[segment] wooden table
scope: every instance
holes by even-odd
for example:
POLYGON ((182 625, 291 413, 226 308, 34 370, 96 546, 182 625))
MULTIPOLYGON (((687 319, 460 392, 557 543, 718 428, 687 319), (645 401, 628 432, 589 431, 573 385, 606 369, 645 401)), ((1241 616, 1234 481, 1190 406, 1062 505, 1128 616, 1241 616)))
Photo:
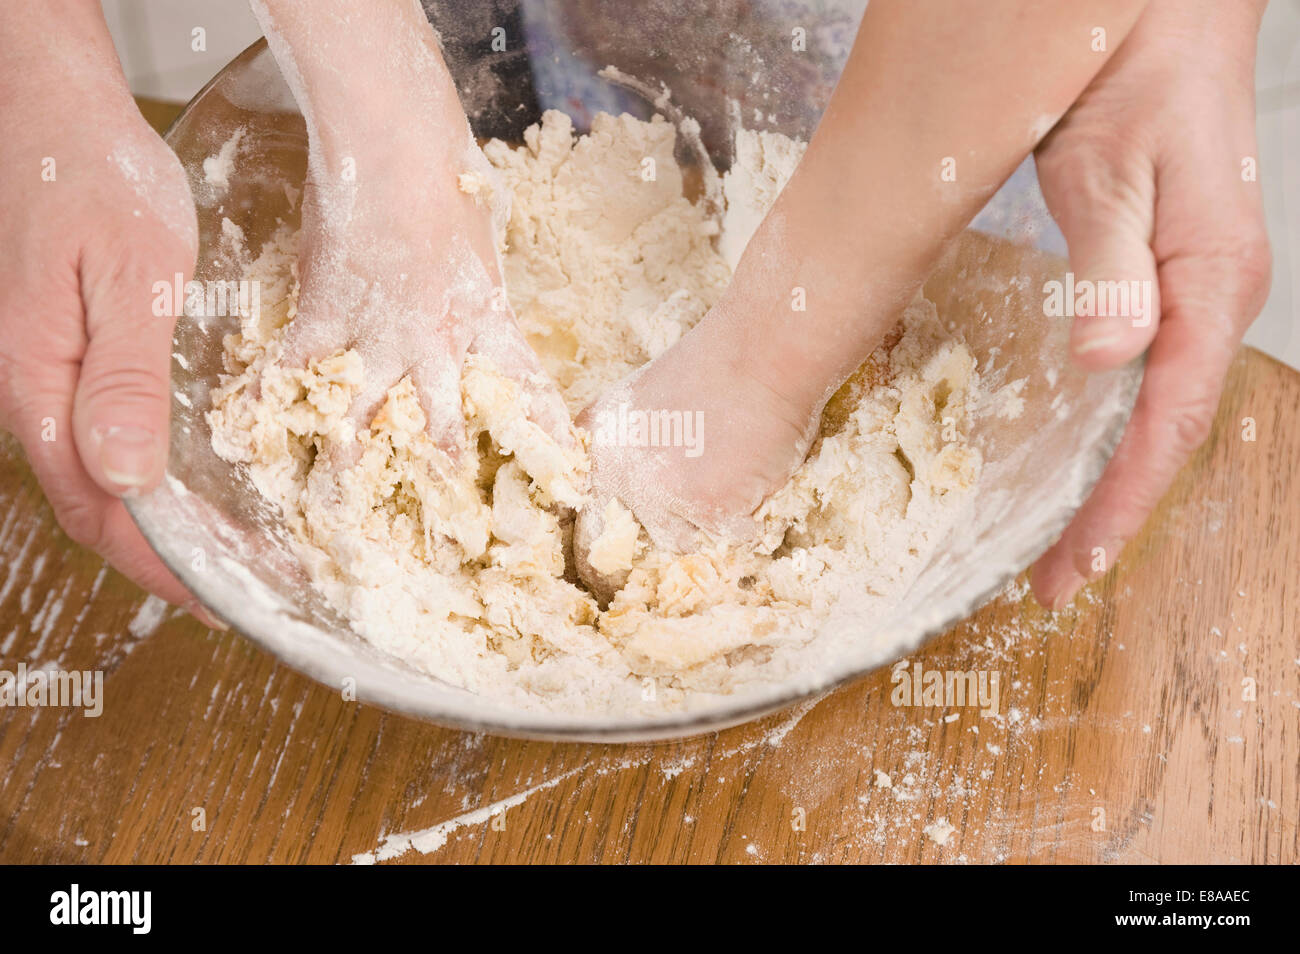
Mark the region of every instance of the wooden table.
POLYGON ((672 744, 617 746, 525 742, 440 729, 359 705, 291 671, 235 635, 218 633, 146 596, 60 533, 15 443, 0 437, 0 669, 44 665, 105 671, 105 711, 97 720, 68 709, 0 709, 0 862, 715 862, 1296 862, 1300 854, 1300 509, 1292 481, 1300 469, 1300 375, 1249 349, 1233 365, 1212 438, 1196 456, 1115 571, 1055 618, 1018 593, 1007 594, 912 658, 928 669, 997 671, 1002 681, 1001 714, 983 719, 975 708, 895 707, 889 670, 761 722, 672 744), (1255 419, 1257 441, 1242 441, 1240 421, 1255 419))

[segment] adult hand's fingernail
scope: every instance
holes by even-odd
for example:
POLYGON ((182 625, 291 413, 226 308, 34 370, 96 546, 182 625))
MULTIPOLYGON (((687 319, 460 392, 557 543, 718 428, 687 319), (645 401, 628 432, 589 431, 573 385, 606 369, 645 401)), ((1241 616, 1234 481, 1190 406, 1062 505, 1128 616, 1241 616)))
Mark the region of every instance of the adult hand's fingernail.
POLYGON ((115 426, 96 430, 99 440, 99 459, 106 478, 128 492, 136 490, 149 484, 158 476, 162 465, 161 443, 152 431, 135 426, 115 426))
POLYGON ((1074 355, 1084 355, 1094 351, 1101 350, 1115 345, 1122 341, 1123 337, 1107 320, 1103 319, 1089 321, 1081 326, 1074 335, 1071 346, 1074 355))
POLYGON ((184 605, 184 609, 207 627, 220 631, 228 631, 228 625, 208 612, 197 600, 191 600, 184 605))
POLYGON ((1069 605, 1086 582, 1083 577, 1076 574, 1058 590, 1056 595, 1051 601, 1050 608, 1052 612, 1059 612, 1069 605))

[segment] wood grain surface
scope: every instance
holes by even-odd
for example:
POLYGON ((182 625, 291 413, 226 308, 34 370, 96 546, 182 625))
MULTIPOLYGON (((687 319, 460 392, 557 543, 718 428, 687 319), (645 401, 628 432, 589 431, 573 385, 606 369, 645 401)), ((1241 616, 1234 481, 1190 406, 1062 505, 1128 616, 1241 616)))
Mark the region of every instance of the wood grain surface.
POLYGON ((1011 592, 912 658, 926 669, 997 671, 1002 684, 1001 712, 893 706, 889 670, 759 723, 671 744, 615 746, 526 742, 440 729, 353 703, 277 663, 236 635, 219 633, 145 595, 61 534, 13 442, 0 448, 0 670, 26 665, 106 671, 104 713, 92 719, 73 709, 0 708, 0 862, 669 862, 1296 862, 1300 778, 1300 620, 1297 615, 1300 520, 1291 477, 1300 469, 1300 375, 1248 349, 1235 362, 1214 432, 1115 571, 1055 618, 1011 592), (1257 441, 1241 440, 1240 420, 1255 418, 1257 441), (941 845, 944 819, 956 829, 941 845))
POLYGON ((526 742, 440 729, 353 703, 293 672, 233 634, 215 632, 144 594, 61 534, 16 444, 0 437, 0 670, 19 666, 105 670, 103 716, 56 708, 0 708, 0 862, 1119 862, 1296 862, 1300 843, 1300 510, 1292 478, 1300 469, 1300 374, 1247 349, 1232 368, 1214 431, 1116 569, 1060 615, 1047 614, 1016 588, 911 658, 928 669, 996 671, 1001 681, 1001 711, 893 706, 888 670, 756 724, 673 744, 618 746, 526 742), (1241 439, 1244 417, 1256 421, 1257 441, 1241 439))

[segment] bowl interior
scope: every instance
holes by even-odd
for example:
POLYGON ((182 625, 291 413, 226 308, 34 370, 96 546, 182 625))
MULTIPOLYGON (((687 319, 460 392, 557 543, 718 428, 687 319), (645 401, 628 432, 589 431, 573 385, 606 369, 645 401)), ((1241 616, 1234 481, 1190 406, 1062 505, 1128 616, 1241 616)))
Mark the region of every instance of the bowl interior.
MULTIPOLYGON (((353 688, 360 699, 443 724, 524 736, 624 740, 679 736, 745 721, 897 658, 971 613, 1047 548, 1085 497, 1111 454, 1131 410, 1142 372, 1138 366, 1086 377, 1066 361, 1068 320, 1043 317, 1043 282, 1064 273, 1064 260, 1036 248, 1053 232, 1031 178, 1010 183, 983 214, 993 231, 965 233, 927 283, 926 293, 966 338, 985 379, 1005 383, 1023 379, 1023 413, 1010 419, 993 406, 978 409, 970 436, 986 459, 982 476, 961 519, 888 618, 860 619, 846 606, 834 612, 823 637, 835 642, 834 662, 787 682, 686 712, 619 720, 514 709, 432 678, 380 653, 351 631, 310 585, 273 508, 262 501, 241 469, 216 457, 204 415, 221 367, 222 337, 238 328, 236 318, 182 317, 175 332, 171 445, 167 482, 155 492, 130 503, 131 514, 165 562, 202 601, 241 633, 296 668, 331 686, 353 688)), ((300 187, 306 171, 305 126, 265 44, 260 41, 227 66, 191 103, 166 136, 189 174, 198 207, 201 249, 195 279, 237 281, 242 267, 221 239, 225 220, 242 229, 247 247, 256 251, 281 221, 297 220, 286 186, 300 187), (242 128, 236 171, 220 196, 208 185, 202 163, 242 128)), ((546 105, 568 108, 579 122, 602 107, 650 115, 646 101, 597 77, 596 71, 620 53, 546 23, 514 17, 527 52, 485 53, 444 25, 444 42, 477 132, 517 141, 546 105)), ((655 85, 667 84, 686 113, 701 116, 706 144, 721 167, 728 163, 726 117, 737 109, 756 126, 807 137, 830 91, 820 67, 768 57, 763 85, 752 83, 755 49, 710 32, 713 48, 695 35, 675 59, 647 49, 636 24, 623 24, 621 36, 638 38, 627 69, 655 85)))

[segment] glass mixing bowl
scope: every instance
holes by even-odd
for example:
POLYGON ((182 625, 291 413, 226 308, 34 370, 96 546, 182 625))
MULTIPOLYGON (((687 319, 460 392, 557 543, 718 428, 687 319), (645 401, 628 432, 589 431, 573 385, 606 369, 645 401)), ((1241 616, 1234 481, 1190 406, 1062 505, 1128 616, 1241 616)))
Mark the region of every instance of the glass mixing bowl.
MULTIPOLYGON (((1064 260, 1041 249, 1053 234, 1030 170, 1019 173, 978 220, 987 230, 966 232, 925 287, 945 318, 964 333, 985 377, 1006 382, 1024 378, 1022 414, 1009 420, 994 406, 979 409, 969 434, 986 461, 971 504, 888 618, 860 618, 845 607, 828 622, 837 650, 832 662, 788 681, 684 711, 639 718, 560 714, 514 708, 440 681, 385 655, 353 633, 309 583, 275 511, 258 496, 242 469, 215 456, 204 414, 221 367, 222 336, 237 328, 237 319, 182 317, 175 330, 170 458, 164 485, 127 505, 146 538, 181 581, 233 628, 289 665, 331 687, 353 687, 357 698, 407 715, 466 729, 540 738, 632 741, 688 735, 756 718, 897 659, 966 617, 1007 584, 1054 541, 1100 475, 1128 419, 1142 374, 1137 364, 1106 374, 1083 375, 1067 363, 1068 320, 1043 317, 1043 282, 1064 272, 1064 260)), ((611 38, 625 37, 631 71, 656 88, 664 82, 685 112, 701 117, 705 143, 721 168, 729 163, 725 121, 736 113, 760 127, 806 138, 824 105, 835 64, 782 55, 790 31, 765 46, 736 33, 744 24, 693 19, 672 25, 632 21, 573 36, 556 24, 522 16, 516 8, 507 21, 507 52, 491 51, 489 23, 438 24, 477 133, 518 141, 542 104, 564 106, 581 121, 592 100, 649 115, 647 104, 598 78, 597 70, 622 54, 611 38), (663 52, 677 42, 680 56, 663 52)), ((256 251, 281 219, 296 220, 286 186, 300 187, 305 174, 306 138, 303 120, 263 41, 236 57, 187 107, 165 137, 188 171, 198 206, 201 241, 196 280, 238 280, 238 267, 221 244, 223 218, 242 228, 248 247, 256 251), (203 165, 241 127, 244 131, 229 188, 218 198, 206 180, 203 165)))

